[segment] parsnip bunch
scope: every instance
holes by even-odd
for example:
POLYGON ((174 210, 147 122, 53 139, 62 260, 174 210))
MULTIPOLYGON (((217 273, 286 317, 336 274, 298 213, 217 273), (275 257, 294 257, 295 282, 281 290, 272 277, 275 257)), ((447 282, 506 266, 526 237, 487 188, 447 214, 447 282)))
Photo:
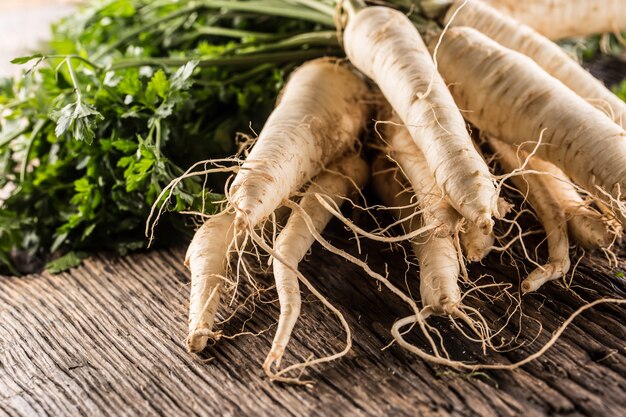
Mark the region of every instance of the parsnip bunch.
MULTIPOLYGON (((298 271, 298 265, 314 241, 358 265, 406 302, 414 313, 393 325, 392 334, 401 346, 434 363, 469 369, 513 369, 537 357, 556 341, 556 336, 538 352, 515 364, 469 364, 451 359, 434 340, 425 319, 434 314, 465 322, 484 348, 493 347, 493 334, 480 312, 465 305, 461 282, 473 284, 465 269, 466 262, 481 262, 491 250, 506 251, 510 245, 498 246, 507 235, 498 236, 493 226, 514 208, 498 194, 509 179, 530 206, 545 229, 549 256, 546 264, 531 260, 536 268, 521 282, 522 293, 533 292, 549 281, 564 277, 570 269, 570 242, 591 250, 608 250, 619 239, 626 216, 626 165, 626 132, 622 127, 626 106, 545 36, 477 0, 456 0, 442 18, 445 28, 425 43, 413 22, 403 12, 382 6, 367 7, 356 0, 348 3, 342 44, 349 62, 317 60, 296 69, 254 146, 233 180, 228 193, 228 214, 209 220, 198 232, 189 250, 192 279, 190 350, 199 350, 213 334, 212 325, 222 277, 231 247, 250 240, 270 254, 281 310, 276 335, 263 368, 272 379, 293 382, 285 373, 342 356, 350 346, 350 330, 343 316, 298 271), (332 246, 319 235, 334 214, 356 234, 392 244, 407 240, 419 264, 421 308, 365 262, 332 246), (347 334, 346 349, 340 353, 277 371, 301 309, 299 279, 339 317, 347 334), (365 231, 340 214, 339 206, 366 183, 369 170, 356 145, 364 136, 375 153, 372 164, 373 188, 404 232, 393 237, 387 229, 365 231), (273 243, 266 242, 261 231, 264 224, 282 204, 293 210, 286 224, 273 243), (430 353, 405 341, 402 328, 416 324, 429 342, 430 353), (493 159, 486 161, 476 140, 479 136, 486 140, 493 152, 493 159), (373 130, 363 130, 375 109, 377 120, 373 130), (214 266, 199 254, 215 249, 214 266), (209 243, 208 229, 220 234, 221 238, 209 243), (491 161, 496 160, 504 174, 497 174, 491 161), (480 136, 472 133, 470 124, 480 130, 480 136), (301 191, 299 204, 292 198, 301 191)), ((540 1, 531 1, 526 10, 538 10, 540 1)))

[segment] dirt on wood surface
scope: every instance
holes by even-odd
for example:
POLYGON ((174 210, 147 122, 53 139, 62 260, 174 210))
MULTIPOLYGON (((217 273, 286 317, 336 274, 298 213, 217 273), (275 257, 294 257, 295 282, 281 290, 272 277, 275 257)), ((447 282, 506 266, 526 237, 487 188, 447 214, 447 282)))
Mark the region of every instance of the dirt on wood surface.
MULTIPOLYGON (((184 248, 123 257, 103 255, 90 258, 85 265, 58 276, 0 277, 0 416, 63 416, 150 415, 173 416, 204 415, 233 416, 544 416, 626 416, 626 309, 606 304, 582 314, 544 356, 518 370, 467 374, 427 364, 395 345, 383 350, 392 340, 388 330, 396 319, 410 313, 388 290, 380 291, 375 283, 358 268, 326 252, 317 244, 301 270, 345 315, 354 332, 354 348, 346 358, 308 370, 305 376, 317 382, 311 388, 270 383, 260 368, 273 336, 279 311, 271 289, 262 296, 266 302, 246 303, 222 329, 227 336, 243 332, 257 333, 222 340, 199 356, 188 354, 185 349, 188 274, 182 264, 184 248)), ((615 269, 605 269, 606 260, 592 256, 578 266, 572 289, 551 282, 536 294, 522 297, 525 317, 502 335, 512 337, 518 325, 522 328, 519 341, 530 341, 538 329, 536 318, 545 326, 534 343, 509 352, 481 357, 479 345, 465 341, 445 318, 433 321, 447 341, 450 352, 456 359, 511 362, 535 352, 576 308, 602 297, 626 297, 626 282, 621 273, 626 262, 615 269)), ((305 291, 306 302, 285 360, 289 362, 326 355, 343 347, 343 334, 335 318, 305 291)), ((364 252, 378 271, 386 261, 395 284, 403 286, 405 263, 401 252, 390 252, 385 244, 367 243, 364 252)), ((472 268, 472 276, 489 272, 499 281, 513 283, 516 292, 519 281, 515 269, 501 266, 499 257, 491 254, 485 266, 472 268)), ((509 305, 503 298, 492 305, 470 299, 471 304, 481 309, 494 327, 509 305)), ((354 251, 348 235, 336 221, 327 234, 337 246, 354 251)), ((408 275, 409 289, 417 295, 418 285, 413 268, 408 275)), ((259 276, 259 285, 271 286, 271 276, 259 276)), ((417 336, 412 341, 424 344, 417 336)))

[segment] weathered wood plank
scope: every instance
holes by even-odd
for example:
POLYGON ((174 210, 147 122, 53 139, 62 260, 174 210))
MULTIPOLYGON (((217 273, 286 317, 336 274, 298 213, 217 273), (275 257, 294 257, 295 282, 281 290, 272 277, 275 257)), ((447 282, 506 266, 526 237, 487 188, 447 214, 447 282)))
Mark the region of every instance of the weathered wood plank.
MULTIPOLYGON (((265 334, 224 339, 200 356, 190 356, 185 350, 187 274, 182 264, 183 248, 121 258, 103 255, 90 259, 84 266, 58 276, 49 275, 0 278, 0 415, 16 416, 135 415, 237 415, 310 416, 338 415, 511 416, 522 415, 613 416, 626 413, 626 313, 621 307, 605 306, 584 314, 545 356, 517 371, 470 375, 457 373, 425 363, 395 346, 382 350, 391 340, 389 329, 395 319, 409 311, 387 291, 379 291, 375 283, 357 268, 316 246, 302 272, 343 311, 354 331, 354 350, 345 358, 306 373, 317 382, 313 388, 277 385, 268 382, 260 367, 270 344, 278 311, 276 303, 258 303, 253 315, 249 305, 223 326, 226 335, 239 333, 245 320, 245 331, 265 334)), ((534 351, 569 314, 587 301, 606 296, 625 296, 626 282, 597 257, 582 262, 575 279, 577 286, 568 291, 560 285, 548 285, 537 294, 523 297, 525 315, 542 321, 545 330, 534 345, 509 352, 489 355, 490 360, 514 361, 534 351)), ((311 354, 320 356, 342 347, 343 334, 335 319, 309 296, 285 360, 303 360, 311 354)), ((404 260, 399 252, 390 252, 385 245, 369 243, 365 249, 371 263, 380 267, 387 262, 395 283, 403 286, 404 260)), ((479 347, 461 340, 444 319, 435 322, 450 341, 450 351, 456 358, 479 359, 479 347)), ((484 267, 471 268, 472 277, 487 271, 503 282, 517 276, 511 268, 503 267, 494 255, 484 267)), ((483 302, 474 302, 494 324, 506 306, 499 300, 491 309, 483 302)), ((347 234, 336 223, 328 234, 339 247, 351 248, 347 234)), ((522 334, 527 337, 537 330, 525 319, 522 334)), ((258 275, 260 284, 270 286, 271 276, 258 275)), ((409 279, 412 293, 417 295, 417 285, 410 272, 409 279)), ((262 299, 270 301, 275 297, 269 290, 262 299)))

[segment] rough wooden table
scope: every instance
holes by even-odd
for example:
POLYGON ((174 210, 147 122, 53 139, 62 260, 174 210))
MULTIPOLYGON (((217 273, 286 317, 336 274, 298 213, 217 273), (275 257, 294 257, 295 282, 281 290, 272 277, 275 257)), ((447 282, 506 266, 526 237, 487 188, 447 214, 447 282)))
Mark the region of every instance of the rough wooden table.
MULTIPOLYGON (((342 359, 306 372, 316 383, 312 388, 272 384, 261 371, 261 364, 270 346, 278 313, 276 303, 257 303, 253 315, 250 303, 223 327, 226 334, 239 333, 245 320, 245 332, 266 332, 258 336, 248 335, 223 340, 198 357, 185 352, 187 274, 182 264, 183 248, 121 258, 105 255, 90 258, 84 266, 57 276, 45 274, 20 278, 0 277, 0 416, 200 415, 251 416, 403 415, 444 416, 539 416, 543 415, 586 416, 626 416, 626 310, 606 304, 583 314, 544 356, 518 370, 468 374, 430 365, 395 346, 382 350, 390 341, 389 329, 395 319, 410 312, 386 290, 378 291, 376 284, 359 269, 325 252, 317 244, 302 271, 344 312, 354 332, 354 351, 342 359)), ((508 362, 520 359, 539 348, 564 319, 585 302, 605 297, 626 297, 626 282, 617 269, 604 269, 605 260, 593 257, 579 265, 572 289, 549 283, 539 293, 523 297, 524 314, 542 321, 545 330, 534 344, 508 353, 489 355, 487 360, 508 362)), ((318 357, 341 347, 343 335, 333 316, 309 296, 286 360, 305 360, 311 353, 318 357)), ((384 244, 369 244, 365 249, 373 266, 388 262, 395 284, 402 286, 405 266, 402 254, 389 252, 384 244)), ((442 318, 434 323, 442 330, 455 357, 471 360, 480 359, 478 346, 462 340, 442 318)), ((502 267, 493 254, 485 266, 471 269, 472 276, 489 271, 500 280, 518 283, 514 269, 502 267)), ((503 300, 491 306, 472 301, 473 305, 481 307, 492 324, 503 312, 503 300)), ((352 247, 341 227, 335 223, 327 235, 340 247, 352 247)), ((535 323, 526 318, 525 336, 537 331, 535 323)), ((409 278, 411 291, 417 292, 416 281, 409 278)), ((259 283, 269 285, 270 277, 259 277, 259 283)), ((269 291, 264 298, 269 301, 274 297, 269 291)))

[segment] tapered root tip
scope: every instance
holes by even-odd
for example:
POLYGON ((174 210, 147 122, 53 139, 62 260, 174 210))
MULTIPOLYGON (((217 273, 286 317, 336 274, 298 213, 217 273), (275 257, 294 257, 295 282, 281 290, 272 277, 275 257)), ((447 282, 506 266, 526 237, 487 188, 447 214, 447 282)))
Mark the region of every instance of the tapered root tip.
POLYGON ((479 250, 477 249, 473 249, 475 250, 470 249, 467 254, 466 257, 467 261, 471 263, 475 263, 480 262, 484 259, 485 255, 484 251, 479 250))
POLYGON ((535 270, 523 281, 521 285, 522 293, 524 294, 535 291, 542 287, 545 283, 552 279, 553 271, 554 267, 551 265, 545 265, 542 270, 540 267, 535 270))
POLYGON ((558 263, 556 264, 547 264, 542 268, 538 268, 535 270, 522 282, 521 287, 523 293, 533 292, 537 290, 547 282, 550 281, 555 280, 563 276, 569 268, 569 262, 564 265, 558 263))
POLYGON ((204 336, 198 337, 193 337, 190 335, 187 339, 187 349, 189 353, 198 353, 204 350, 208 342, 208 337, 204 336))
POLYGON ((218 341, 221 337, 221 332, 216 332, 206 329, 201 329, 190 332, 186 340, 187 344, 187 349, 189 353, 198 353, 204 350, 208 344, 209 340, 218 341))
POLYGON ((245 214, 241 213, 237 213, 234 223, 234 229, 236 234, 240 233, 241 232, 247 230, 248 226, 248 222, 247 217, 245 214))
POLYGON ((457 297, 443 296, 436 302, 432 305, 428 305, 423 308, 420 313, 424 320, 432 315, 441 316, 455 316, 460 307, 461 303, 457 297))
POLYGON ((459 310, 459 308, 460 302, 451 300, 450 301, 449 297, 443 297, 441 301, 442 311, 444 315, 449 316, 456 316, 456 314, 459 310))
POLYGON ((476 225, 481 231, 484 235, 488 235, 492 233, 494 225, 494 222, 490 215, 486 214, 485 214, 476 221, 476 225))
POLYGON ((271 378, 275 377, 275 373, 271 370, 273 365, 276 369, 280 369, 280 366, 284 351, 285 348, 281 346, 274 346, 270 351, 265 360, 263 364, 263 368, 266 374, 271 378))
POLYGON ((542 280, 538 280, 530 281, 527 279, 523 281, 521 287, 523 295, 524 294, 538 290, 538 289, 546 282, 542 280))

